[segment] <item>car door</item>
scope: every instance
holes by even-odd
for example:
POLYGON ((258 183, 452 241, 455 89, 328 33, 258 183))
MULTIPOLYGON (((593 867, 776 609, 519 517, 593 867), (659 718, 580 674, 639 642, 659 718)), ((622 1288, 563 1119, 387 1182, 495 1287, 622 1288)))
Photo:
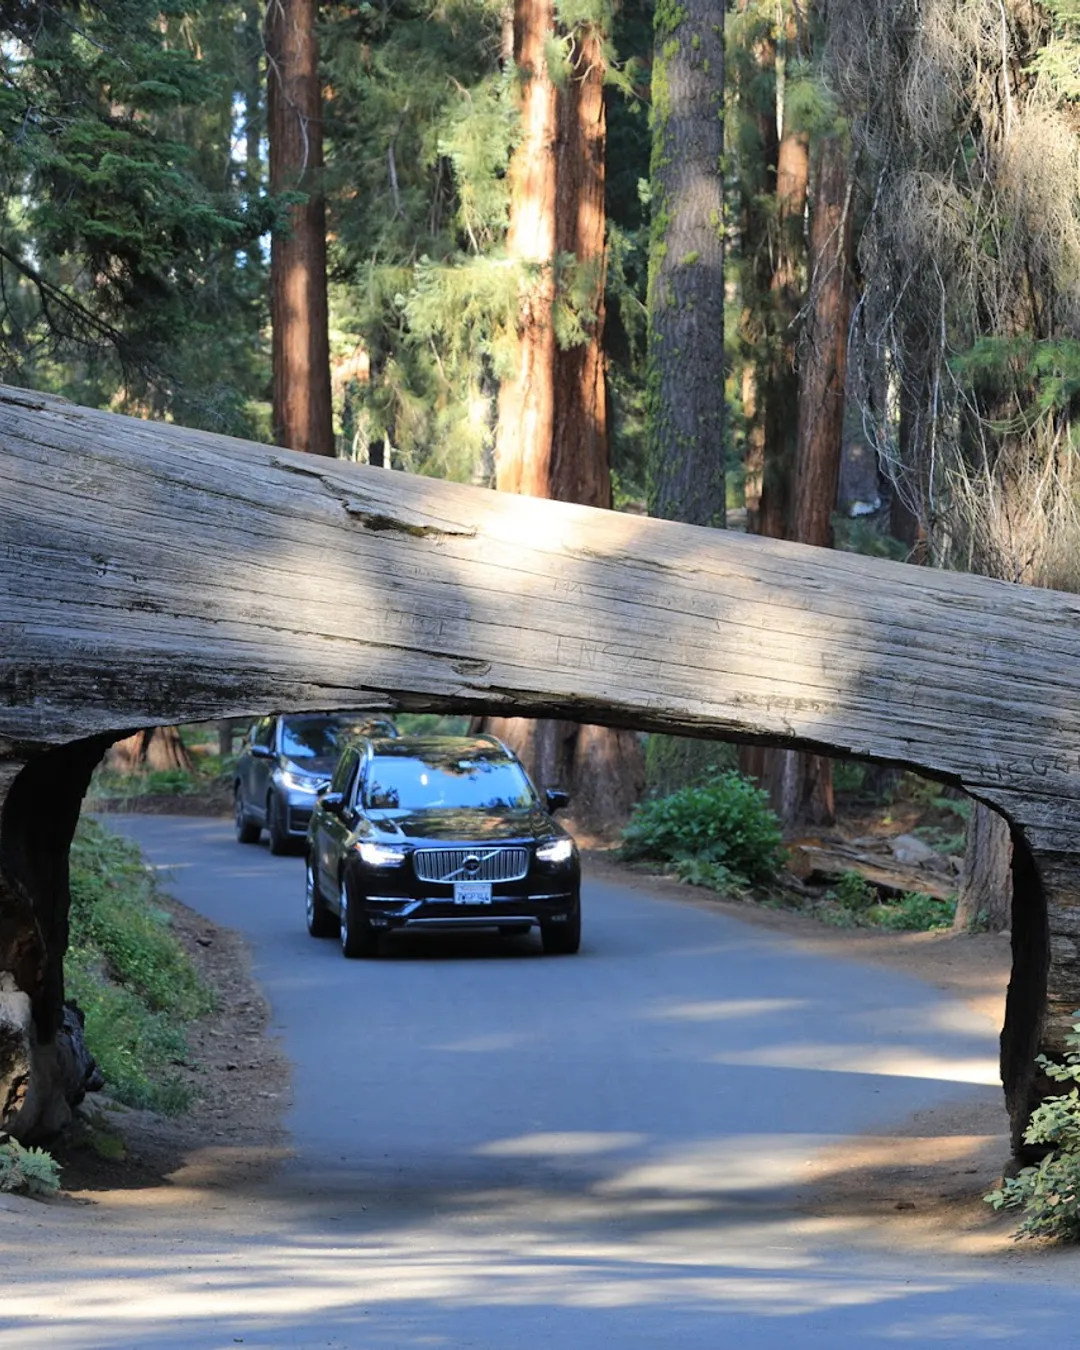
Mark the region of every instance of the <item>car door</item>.
POLYGON ((266 823, 266 805, 270 779, 275 761, 276 738, 280 719, 276 717, 265 717, 258 722, 253 730, 248 764, 249 776, 247 799, 253 816, 266 823))
POLYGON ((321 893, 336 904, 339 884, 340 864, 351 828, 347 821, 351 816, 351 809, 360 759, 359 752, 354 748, 347 748, 343 753, 332 777, 328 793, 342 798, 342 806, 339 812, 334 812, 321 805, 316 808, 314 838, 313 843, 321 893))

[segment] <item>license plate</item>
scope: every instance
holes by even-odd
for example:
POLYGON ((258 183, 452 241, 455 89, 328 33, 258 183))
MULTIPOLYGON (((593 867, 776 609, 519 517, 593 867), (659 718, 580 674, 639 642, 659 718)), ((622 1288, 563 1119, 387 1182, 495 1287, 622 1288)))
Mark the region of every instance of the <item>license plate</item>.
POLYGON ((459 905, 486 905, 492 902, 492 890, 491 883, 469 882, 459 882, 454 882, 454 904, 459 905))

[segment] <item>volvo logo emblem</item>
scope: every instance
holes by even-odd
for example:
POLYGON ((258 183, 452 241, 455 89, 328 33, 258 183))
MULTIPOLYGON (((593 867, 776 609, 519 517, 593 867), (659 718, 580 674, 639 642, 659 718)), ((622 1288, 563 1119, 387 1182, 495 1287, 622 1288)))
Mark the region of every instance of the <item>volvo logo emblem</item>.
POLYGON ((474 854, 470 854, 463 859, 462 869, 465 873, 471 876, 475 876, 480 869, 481 862, 479 857, 474 854))

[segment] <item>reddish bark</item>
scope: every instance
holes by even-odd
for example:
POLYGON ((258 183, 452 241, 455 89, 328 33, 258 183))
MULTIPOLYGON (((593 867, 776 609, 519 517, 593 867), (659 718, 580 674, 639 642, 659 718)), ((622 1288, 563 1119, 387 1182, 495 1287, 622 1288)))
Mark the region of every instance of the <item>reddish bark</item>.
POLYGON ((612 505, 606 406, 605 366, 602 345, 606 267, 605 159, 606 121, 603 91, 604 60, 600 35, 589 29, 575 36, 572 76, 558 93, 558 147, 556 179, 556 254, 572 254, 590 280, 588 303, 592 317, 585 320, 588 340, 566 350, 555 348, 553 373, 554 415, 548 496, 606 508, 612 505))
MULTIPOLYGON (((523 77, 522 137, 510 164, 511 206, 507 254, 527 269, 521 293, 517 374, 501 384, 496 442, 496 486, 501 490, 604 507, 612 505, 603 349, 606 216, 604 201, 606 123, 603 98, 604 59, 600 34, 587 28, 575 31, 568 76, 557 89, 547 68, 547 38, 556 26, 553 0, 516 0, 514 8, 514 56, 523 77), (590 282, 585 341, 562 351, 556 341, 553 318, 558 286, 557 258, 569 254, 590 282)), ((644 786, 643 756, 635 734, 559 721, 495 718, 485 724, 519 754, 539 787, 562 786, 573 794, 575 820, 601 831, 626 818, 644 786)))
POLYGON ((290 208, 288 232, 273 235, 271 257, 271 291, 274 435, 278 445, 325 455, 334 455, 329 358, 325 215, 323 191, 322 99, 315 28, 318 9, 317 0, 268 0, 266 19, 268 118, 270 193, 304 192, 306 199, 290 208))
POLYGON ((555 297, 557 92, 546 64, 546 41, 555 24, 553 0, 514 0, 514 55, 523 84, 521 103, 521 137, 509 165, 511 204, 506 246, 508 257, 526 270, 519 302, 517 372, 501 382, 496 435, 496 487, 501 490, 550 497, 551 451, 554 422, 554 368, 556 345, 553 318, 555 297))
POLYGON ((176 727, 156 727, 137 732, 115 743, 108 752, 107 759, 110 768, 127 773, 143 770, 157 771, 188 770, 192 769, 192 761, 176 727))

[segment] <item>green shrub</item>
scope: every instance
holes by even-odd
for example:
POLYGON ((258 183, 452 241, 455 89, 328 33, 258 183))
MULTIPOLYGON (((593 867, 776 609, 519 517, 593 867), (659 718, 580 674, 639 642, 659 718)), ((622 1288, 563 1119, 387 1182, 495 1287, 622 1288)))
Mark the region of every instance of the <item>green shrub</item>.
POLYGON ((0 1192, 12 1192, 35 1196, 54 1195, 59 1188, 59 1166, 49 1153, 39 1148, 25 1147, 12 1138, 0 1135, 0 1192))
POLYGON ((882 906, 876 921, 878 926, 893 931, 929 931, 951 927, 955 917, 956 899, 941 899, 919 892, 905 892, 897 902, 882 906))
POLYGON ((766 794, 733 770, 715 774, 699 786, 686 787, 666 796, 641 803, 623 833, 622 853, 627 859, 647 858, 673 865, 678 874, 701 885, 753 884, 768 881, 783 863, 782 835, 777 818, 768 805, 766 794))
POLYGON ((1014 1177, 1005 1179, 1000 1187, 983 1198, 996 1209, 1021 1209, 1023 1217, 1015 1236, 1047 1237, 1065 1241, 1076 1241, 1080 1236, 1080 1088, 1080 1022, 1076 1022, 1066 1042, 1069 1047, 1063 1064, 1057 1064, 1040 1055, 1037 1062, 1052 1081, 1074 1084, 1067 1093, 1046 1098, 1034 1111, 1024 1135, 1025 1143, 1038 1146, 1048 1146, 1050 1150, 1038 1165, 1024 1168, 1014 1177))
POLYGON ((828 894, 842 909, 851 913, 859 913, 865 911, 878 901, 878 892, 859 872, 847 871, 842 874, 835 887, 828 894))
POLYGON ((154 880, 135 846, 108 833, 93 821, 82 821, 71 848, 71 932, 65 964, 65 987, 84 1012, 87 1045, 98 1063, 111 1093, 126 1104, 173 1113, 185 1108, 190 1094, 174 1070, 188 1055, 184 1032, 187 1022, 211 1009, 214 1001, 172 932, 168 914, 158 903, 154 880))

